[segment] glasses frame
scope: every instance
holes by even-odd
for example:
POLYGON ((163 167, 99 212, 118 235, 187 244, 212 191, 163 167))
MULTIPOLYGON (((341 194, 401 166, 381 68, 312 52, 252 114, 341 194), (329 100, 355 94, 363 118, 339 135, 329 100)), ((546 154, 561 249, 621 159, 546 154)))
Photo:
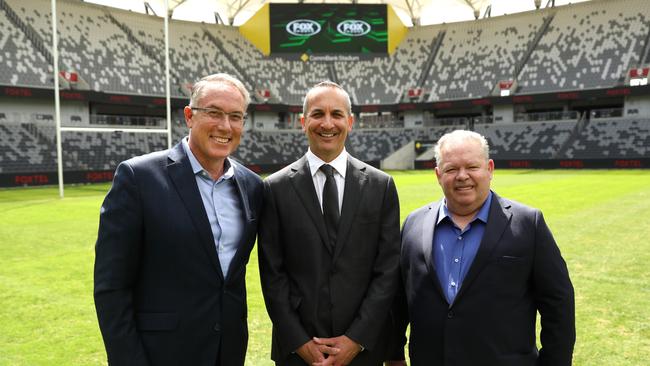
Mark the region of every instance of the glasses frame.
POLYGON ((247 113, 236 112, 232 112, 228 113, 224 111, 219 108, 211 108, 193 107, 189 108, 194 112, 196 111, 205 113, 209 118, 216 120, 227 120, 229 124, 240 127, 244 126, 245 123, 248 116, 247 113), (232 117, 241 117, 241 123, 233 121, 232 117))

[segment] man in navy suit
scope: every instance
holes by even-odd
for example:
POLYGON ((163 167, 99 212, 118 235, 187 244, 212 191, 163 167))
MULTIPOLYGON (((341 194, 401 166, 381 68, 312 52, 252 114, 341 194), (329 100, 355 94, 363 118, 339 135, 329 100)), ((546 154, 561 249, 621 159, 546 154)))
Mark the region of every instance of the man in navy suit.
POLYGON ((189 105, 184 108, 186 123, 190 130, 189 136, 171 149, 129 159, 118 166, 112 186, 102 205, 96 251, 94 282, 95 306, 110 365, 243 365, 248 341, 245 277, 246 265, 256 237, 257 221, 263 198, 261 179, 254 173, 228 157, 239 144, 250 96, 240 81, 227 74, 215 74, 203 78, 193 86, 189 105))
POLYGON ((495 164, 489 157, 488 144, 484 137, 474 132, 458 130, 442 136, 435 147, 436 175, 444 193, 444 199, 416 210, 407 217, 402 230, 401 268, 404 290, 393 311, 396 339, 391 350, 390 365, 404 365, 405 327, 410 322, 409 354, 412 365, 479 366, 571 366, 575 335, 574 293, 565 262, 540 211, 501 197, 489 189, 495 164), (536 347, 536 318, 538 311, 541 317, 541 349, 536 347))

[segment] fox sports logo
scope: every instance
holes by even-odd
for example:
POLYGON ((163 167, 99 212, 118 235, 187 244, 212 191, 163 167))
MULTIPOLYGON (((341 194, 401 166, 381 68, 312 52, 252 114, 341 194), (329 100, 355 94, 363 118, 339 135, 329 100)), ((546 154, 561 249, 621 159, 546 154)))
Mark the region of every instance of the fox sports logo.
POLYGON ((360 20, 345 20, 337 25, 337 31, 343 35, 355 37, 362 36, 370 32, 371 26, 367 22, 360 20))
POLYGON ((292 21, 286 25, 286 31, 291 34, 295 36, 311 36, 315 35, 320 32, 321 28, 320 24, 315 21, 307 19, 298 19, 292 21))

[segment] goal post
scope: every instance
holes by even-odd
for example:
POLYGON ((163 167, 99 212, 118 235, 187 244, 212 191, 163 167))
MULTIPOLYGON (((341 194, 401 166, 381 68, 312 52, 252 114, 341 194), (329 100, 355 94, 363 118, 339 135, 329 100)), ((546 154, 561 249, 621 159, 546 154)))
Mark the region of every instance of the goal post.
POLYGON ((61 127, 61 121, 59 79, 58 52, 57 27, 57 21, 56 0, 51 0, 52 22, 52 47, 55 113, 56 133, 57 167, 59 194, 60 198, 64 197, 63 163, 62 152, 62 132, 72 131, 73 132, 116 132, 141 133, 167 133, 167 147, 171 148, 172 138, 171 111, 170 80, 169 36, 169 21, 170 15, 168 0, 163 0, 165 9, 164 24, 165 52, 165 88, 166 110, 166 129, 144 128, 119 128, 111 127, 107 128, 95 127, 61 127))

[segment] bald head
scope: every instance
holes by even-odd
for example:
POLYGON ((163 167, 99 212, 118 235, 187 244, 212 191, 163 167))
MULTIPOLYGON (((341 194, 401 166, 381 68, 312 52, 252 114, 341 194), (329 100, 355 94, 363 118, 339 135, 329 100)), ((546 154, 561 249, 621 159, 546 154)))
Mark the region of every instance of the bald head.
POLYGON ((305 97, 303 103, 303 115, 307 115, 309 107, 309 103, 311 98, 315 91, 321 88, 331 88, 339 91, 345 96, 346 102, 347 111, 348 115, 352 115, 350 95, 338 84, 331 81, 327 80, 319 83, 310 88, 305 97))

